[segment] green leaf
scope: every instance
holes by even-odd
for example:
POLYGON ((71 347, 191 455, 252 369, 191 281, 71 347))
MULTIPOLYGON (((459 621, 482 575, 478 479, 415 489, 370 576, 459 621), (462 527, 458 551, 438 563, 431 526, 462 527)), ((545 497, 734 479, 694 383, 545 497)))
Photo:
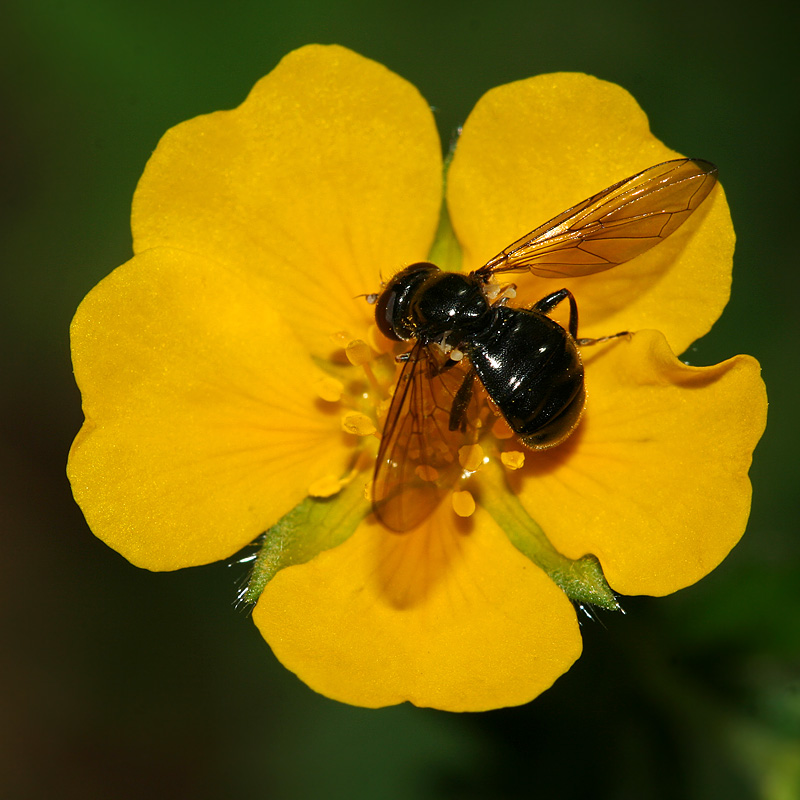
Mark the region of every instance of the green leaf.
POLYGON ((356 478, 335 495, 329 498, 317 498, 307 497, 266 532, 261 549, 254 563, 247 587, 242 598, 247 603, 255 603, 269 581, 283 568, 307 562, 323 551, 338 546, 350 536, 369 511, 369 506, 365 498, 363 481, 356 478))
POLYGON ((514 546, 540 568, 575 602, 592 604, 610 610, 621 610, 616 597, 606 581, 598 560, 593 554, 587 554, 576 560, 568 559, 555 549, 540 526, 531 517, 508 485, 498 455, 494 455, 481 471, 481 504, 504 531, 514 546))

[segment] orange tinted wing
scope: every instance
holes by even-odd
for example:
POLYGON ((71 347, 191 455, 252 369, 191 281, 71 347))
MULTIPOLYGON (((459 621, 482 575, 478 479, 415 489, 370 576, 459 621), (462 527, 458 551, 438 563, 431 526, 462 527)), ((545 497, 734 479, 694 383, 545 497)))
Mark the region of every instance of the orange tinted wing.
POLYGON ((373 509, 379 521, 394 531, 403 532, 415 527, 431 514, 458 479, 462 471, 457 452, 474 434, 473 422, 476 418, 476 397, 472 398, 465 417, 465 426, 458 430, 449 430, 451 407, 455 396, 469 369, 467 362, 442 371, 448 360, 445 356, 438 358, 428 346, 416 343, 400 375, 385 423, 377 459, 373 487, 373 509))
POLYGON ((558 215, 509 246, 475 272, 486 280, 491 274, 529 270, 538 276, 571 278, 594 274, 630 260, 654 246, 675 231, 708 196, 716 182, 717 168, 709 162, 701 160, 679 159, 655 165, 606 189, 558 215))

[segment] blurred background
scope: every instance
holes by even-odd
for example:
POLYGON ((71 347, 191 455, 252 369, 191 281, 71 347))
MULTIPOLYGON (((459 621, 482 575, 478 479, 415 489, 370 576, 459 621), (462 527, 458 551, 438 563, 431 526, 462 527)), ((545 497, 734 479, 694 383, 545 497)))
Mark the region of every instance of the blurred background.
POLYGON ((796 474, 800 274, 795 231, 798 214, 798 80, 795 27, 786 4, 592 2, 381 0, 239 0, 226 4, 203 0, 6 0, 0 23, 0 248, 2 352, 0 483, 0 797, 5 798, 376 798, 766 798, 800 798, 800 544, 796 474), (130 257, 129 208, 136 181, 161 134, 184 118, 240 104, 253 84, 292 49, 311 42, 338 42, 380 61, 415 84, 435 109, 445 143, 486 89, 549 70, 579 70, 619 83, 633 93, 650 117, 652 129, 668 146, 718 163, 738 233, 732 300, 719 324, 688 356, 694 364, 711 364, 743 351, 760 358, 771 401, 769 425, 753 465, 754 501, 748 533, 726 562, 706 580, 667 599, 628 598, 626 613, 584 622, 585 656, 553 689, 527 707, 463 716, 404 706, 375 711, 346 707, 314 694, 280 666, 234 598, 245 568, 221 564, 168 575, 136 570, 90 534, 63 475, 67 451, 83 417, 69 362, 68 325, 78 302, 97 281, 130 257))

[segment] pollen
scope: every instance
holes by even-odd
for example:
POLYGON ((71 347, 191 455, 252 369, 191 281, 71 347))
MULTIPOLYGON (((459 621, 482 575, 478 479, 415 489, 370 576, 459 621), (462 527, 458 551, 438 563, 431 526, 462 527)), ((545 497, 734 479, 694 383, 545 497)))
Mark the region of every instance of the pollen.
POLYGON ((506 468, 513 470, 519 469, 523 466, 525 459, 525 453, 518 451, 507 451, 500 454, 501 461, 506 468))
POLYGON ((468 517, 472 516, 476 508, 475 500, 470 492, 465 490, 452 493, 452 507, 455 513, 461 517, 468 517))
POLYGON ((464 469, 470 472, 474 472, 482 465, 484 457, 483 448, 477 444, 463 446, 459 449, 458 454, 459 462, 464 469))
POLYGON ((363 413, 357 412, 349 412, 343 416, 341 422, 342 428, 345 432, 359 436, 367 436, 375 433, 377 429, 372 419, 363 413))
POLYGON ((337 402, 341 399, 344 389, 343 384, 338 380, 329 376, 322 376, 314 382, 314 390, 318 397, 327 402, 337 402))
POLYGON ((372 360, 372 351, 368 344, 363 339, 354 339, 347 344, 345 348, 345 354, 350 363, 355 366, 363 366, 372 360))
POLYGON ((485 288, 485 293, 487 298, 491 303, 495 300, 502 289, 501 285, 498 281, 496 276, 492 274, 485 288))
POLYGON ((330 497, 338 493, 341 489, 343 485, 342 480, 331 475, 327 475, 315 481, 309 486, 308 491, 309 496, 313 497, 322 498, 330 497))

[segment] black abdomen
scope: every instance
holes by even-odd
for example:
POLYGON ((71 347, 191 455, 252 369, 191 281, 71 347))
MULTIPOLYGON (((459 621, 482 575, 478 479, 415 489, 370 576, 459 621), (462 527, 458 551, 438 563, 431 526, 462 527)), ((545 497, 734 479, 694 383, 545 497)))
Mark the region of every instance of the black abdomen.
POLYGON ((481 333, 474 335, 463 346, 484 387, 511 427, 525 444, 535 449, 544 449, 558 444, 570 434, 579 421, 585 402, 584 377, 582 362, 574 339, 557 323, 538 311, 499 307, 494 309, 495 318, 481 333))

